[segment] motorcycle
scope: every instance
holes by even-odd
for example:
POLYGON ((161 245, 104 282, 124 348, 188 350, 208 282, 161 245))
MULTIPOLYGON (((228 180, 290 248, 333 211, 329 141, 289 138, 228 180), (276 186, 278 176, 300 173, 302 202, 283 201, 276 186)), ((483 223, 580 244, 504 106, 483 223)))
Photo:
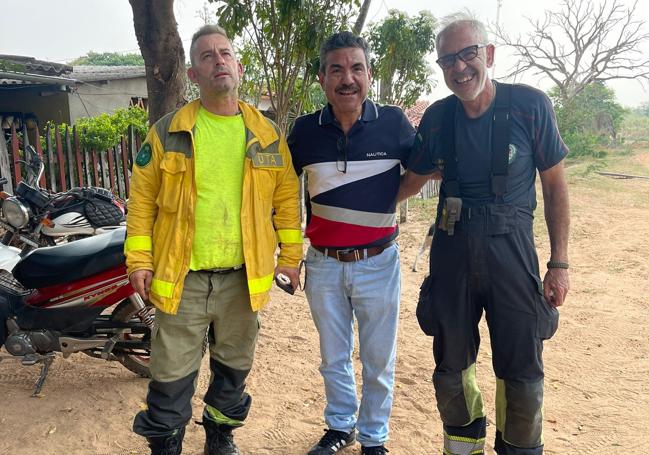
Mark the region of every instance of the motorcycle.
POLYGON ((12 272, 0 269, 0 349, 3 345, 10 356, 0 356, 0 361, 9 359, 20 360, 24 366, 41 364, 40 375, 34 387, 33 396, 40 394, 56 351, 66 357, 77 352, 110 361, 117 361, 131 371, 143 377, 149 377, 150 338, 154 322, 154 308, 137 294, 129 283, 123 253, 125 227, 110 232, 51 247, 38 248, 18 260, 12 272))
MULTIPOLYGON (((111 231, 125 224, 125 204, 106 189, 97 187, 74 188, 60 193, 52 193, 39 187, 39 182, 44 171, 44 164, 32 146, 26 146, 25 151, 25 160, 26 178, 17 185, 14 195, 0 190, 0 226, 6 231, 1 241, 3 245, 25 246, 24 253, 42 246, 51 246, 64 240, 68 241, 111 231)), ((6 178, 1 178, 0 184, 6 183, 6 178)))

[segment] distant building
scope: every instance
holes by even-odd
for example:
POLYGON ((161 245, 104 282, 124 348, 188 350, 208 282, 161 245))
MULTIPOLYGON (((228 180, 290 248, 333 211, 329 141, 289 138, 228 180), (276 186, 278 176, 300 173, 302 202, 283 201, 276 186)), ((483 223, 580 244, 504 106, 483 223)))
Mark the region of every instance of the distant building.
POLYGON ((95 116, 104 113, 111 113, 118 108, 124 108, 134 105, 147 106, 147 90, 144 66, 74 66, 38 60, 31 57, 7 55, 0 55, 0 121, 3 128, 14 122, 20 128, 23 122, 35 121, 41 125, 48 121, 59 123, 74 124, 78 118, 95 116))

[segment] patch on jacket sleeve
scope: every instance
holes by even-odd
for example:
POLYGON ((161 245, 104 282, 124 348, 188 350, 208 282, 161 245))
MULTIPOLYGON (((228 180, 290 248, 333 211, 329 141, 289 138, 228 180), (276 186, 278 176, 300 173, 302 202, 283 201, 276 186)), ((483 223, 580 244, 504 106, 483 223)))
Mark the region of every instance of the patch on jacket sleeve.
POLYGON ((253 165, 256 167, 268 167, 272 168, 284 166, 282 154, 278 153, 269 153, 257 152, 252 157, 253 165))
POLYGON ((150 163, 152 156, 152 149, 150 143, 146 143, 142 145, 142 146, 136 156, 136 165, 140 167, 144 167, 150 163))

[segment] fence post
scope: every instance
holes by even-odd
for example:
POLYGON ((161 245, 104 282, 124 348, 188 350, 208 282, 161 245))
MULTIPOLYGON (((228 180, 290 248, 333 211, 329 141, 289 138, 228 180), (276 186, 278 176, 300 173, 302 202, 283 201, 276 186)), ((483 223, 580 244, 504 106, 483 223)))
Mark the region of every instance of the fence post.
POLYGON ((3 139, 0 143, 0 175, 7 178, 7 183, 0 187, 6 190, 11 194, 13 194, 13 183, 11 174, 11 170, 9 156, 9 152, 6 147, 6 143, 3 139))
POLYGON ((106 157, 106 153, 108 152, 100 152, 99 154, 100 164, 101 182, 102 182, 99 186, 106 188, 106 182, 107 178, 106 171, 107 166, 106 157))
POLYGON ((399 223, 405 223, 407 222, 408 212, 408 199, 405 199, 399 203, 400 216, 399 217, 399 223))
POLYGON ((15 126, 12 122, 11 131, 11 148, 14 166, 14 181, 16 186, 20 183, 21 179, 21 167, 19 161, 20 159, 18 138, 15 126))
POLYGON ((92 156, 93 170, 94 182, 94 186, 98 186, 99 187, 103 186, 101 182, 99 180, 98 167, 97 152, 94 150, 91 151, 92 156))
POLYGON ((109 189, 114 193, 115 179, 115 161, 114 163, 115 146, 105 151, 107 155, 108 161, 109 186, 109 189))
POLYGON ((56 150, 61 187, 61 191, 67 191, 67 186, 65 174, 65 162, 62 151, 62 141, 60 133, 58 126, 55 126, 55 134, 56 150))
POLYGON ((83 163, 82 156, 80 150, 79 138, 76 130, 76 126, 73 126, 72 131, 76 161, 77 174, 79 182, 79 186, 81 187, 85 186, 83 168, 83 163))
POLYGON ((90 155, 89 151, 84 149, 83 151, 85 166, 85 171, 86 181, 88 182, 88 186, 93 186, 92 183, 91 162, 90 155))
POLYGON ((57 192, 57 187, 55 173, 55 163, 54 159, 52 143, 51 138, 51 128, 49 124, 46 129, 46 143, 47 153, 49 164, 50 188, 53 192, 57 192))
POLYGON ((126 142, 124 136, 122 136, 120 144, 121 148, 121 158, 123 178, 125 191, 124 192, 123 198, 126 199, 129 197, 130 188, 128 164, 128 155, 126 142))
POLYGON ((67 165, 70 182, 70 186, 71 188, 75 187, 75 177, 72 150, 71 135, 69 130, 69 126, 66 125, 65 132, 66 151, 67 165))

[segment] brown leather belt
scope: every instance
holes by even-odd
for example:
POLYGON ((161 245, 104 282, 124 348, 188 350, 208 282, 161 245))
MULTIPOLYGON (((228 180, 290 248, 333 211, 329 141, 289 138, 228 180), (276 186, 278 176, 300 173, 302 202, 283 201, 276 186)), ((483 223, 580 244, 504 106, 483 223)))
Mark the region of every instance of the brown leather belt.
POLYGON ((381 253, 390 246, 394 244, 394 240, 379 246, 359 249, 349 248, 345 249, 325 248, 312 245, 314 249, 318 250, 325 255, 336 259, 341 262, 354 262, 375 256, 381 253))

